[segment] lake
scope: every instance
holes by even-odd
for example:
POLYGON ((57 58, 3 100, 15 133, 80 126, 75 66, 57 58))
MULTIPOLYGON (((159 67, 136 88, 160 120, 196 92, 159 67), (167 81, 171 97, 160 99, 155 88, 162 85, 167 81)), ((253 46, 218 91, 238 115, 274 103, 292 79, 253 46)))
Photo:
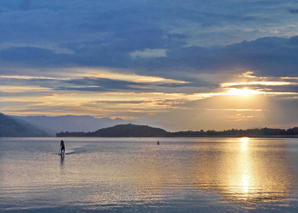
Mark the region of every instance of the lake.
POLYGON ((66 155, 62 157, 58 155, 60 138, 0 138, 0 212, 298 212, 298 139, 238 138, 63 138, 66 146, 66 155))

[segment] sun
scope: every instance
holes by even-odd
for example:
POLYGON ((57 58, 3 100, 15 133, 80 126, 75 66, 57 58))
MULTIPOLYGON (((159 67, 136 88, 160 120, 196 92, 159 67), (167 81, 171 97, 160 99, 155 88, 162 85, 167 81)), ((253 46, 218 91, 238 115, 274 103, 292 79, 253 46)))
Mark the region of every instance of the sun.
POLYGON ((261 92, 254 90, 253 90, 246 88, 239 89, 235 88, 230 88, 227 93, 230 95, 239 95, 246 96, 251 95, 258 94, 261 92))

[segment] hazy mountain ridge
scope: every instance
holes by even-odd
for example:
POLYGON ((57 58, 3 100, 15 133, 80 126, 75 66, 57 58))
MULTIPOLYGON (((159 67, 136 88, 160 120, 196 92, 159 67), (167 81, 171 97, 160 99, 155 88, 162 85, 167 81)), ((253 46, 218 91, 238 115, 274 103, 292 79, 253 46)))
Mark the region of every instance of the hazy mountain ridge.
POLYGON ((25 121, 19 120, 16 118, 11 117, 0 113, 0 137, 42 137, 51 136, 47 132, 25 121))
POLYGON ((67 115, 65 116, 58 116, 54 117, 48 116, 35 116, 15 117, 20 119, 33 124, 49 131, 54 135, 59 132, 66 132, 64 131, 73 132, 82 132, 80 131, 88 132, 95 131, 99 129, 105 128, 117 125, 118 124, 124 124, 128 122, 119 118, 114 119, 106 118, 98 118, 100 119, 90 116, 79 116, 67 115))

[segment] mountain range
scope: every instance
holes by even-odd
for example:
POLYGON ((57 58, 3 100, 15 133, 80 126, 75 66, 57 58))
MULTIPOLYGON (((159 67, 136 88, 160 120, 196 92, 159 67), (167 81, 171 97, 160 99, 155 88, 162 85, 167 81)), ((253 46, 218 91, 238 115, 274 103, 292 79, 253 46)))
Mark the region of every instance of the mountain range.
POLYGON ((45 130, 50 134, 54 136, 56 133, 65 131, 72 132, 85 131, 83 132, 95 131, 99 129, 114 126, 120 124, 125 124, 130 122, 123 120, 119 118, 114 119, 106 118, 102 118, 98 119, 91 116, 79 116, 67 115, 65 116, 57 116, 53 117, 49 116, 37 116, 13 117, 27 122, 28 122, 41 128, 45 130))
POLYGON ((98 119, 91 116, 75 116, 71 115, 61 116, 15 116, 5 115, 2 113, 0 113, 0 137, 33 137, 42 136, 40 137, 49 136, 55 136, 59 132, 75 132, 80 131, 89 132, 96 131, 96 130, 113 126, 120 124, 126 124, 130 122, 119 118, 114 119, 106 118, 102 118, 98 119))
MULTIPOLYGON (((137 121, 125 120, 118 118, 114 119, 108 118, 97 118, 90 116, 76 116, 72 115, 58 116, 15 116, 5 115, 1 113, 0 128, 0 136, 9 136, 13 137, 24 136, 32 137, 40 135, 41 136, 54 136, 60 132, 92 132, 97 130, 114 126, 121 124, 126 124, 131 123, 140 125, 144 123, 137 121), (20 133, 21 127, 27 129, 20 133), (14 125, 6 125, 14 123, 14 125), (10 120, 10 122, 6 121, 10 120)), ((148 123, 151 125, 157 127, 171 129, 175 128, 175 126, 167 124, 161 123, 148 123)))
POLYGON ((48 132, 37 127, 32 124, 17 118, 13 118, 4 114, 0 113, 0 137, 40 137, 51 136, 48 132))

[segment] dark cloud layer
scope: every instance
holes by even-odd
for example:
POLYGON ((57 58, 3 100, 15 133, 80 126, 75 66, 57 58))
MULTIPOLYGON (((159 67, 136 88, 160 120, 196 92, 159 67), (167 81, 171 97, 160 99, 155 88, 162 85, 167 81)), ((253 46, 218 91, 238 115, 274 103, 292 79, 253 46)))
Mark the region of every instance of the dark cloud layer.
POLYGON ((298 9, 289 9, 289 12, 292 14, 298 14, 298 9))
POLYGON ((98 92, 107 91, 139 91, 138 86, 141 86, 142 84, 131 82, 116 80, 107 79, 103 78, 85 78, 83 79, 71 80, 63 82, 72 85, 76 85, 80 87, 60 87, 59 90, 63 89, 68 90, 90 91, 98 92), (83 87, 80 86, 83 85, 83 87))
POLYGON ((296 61, 297 55, 297 37, 292 37, 288 39, 282 37, 296 33, 292 26, 296 24, 296 18, 291 14, 296 14, 296 2, 291 0, 279 1, 275 0, 251 1, 223 1, 219 0, 211 1, 189 1, 174 0, 153 1, 119 0, 114 1, 76 0, 45 1, 33 0, 3 0, 0 4, 0 39, 2 48, 0 52, 0 62, 4 64, 38 67, 102 66, 112 68, 128 68, 138 72, 149 72, 153 75, 168 77, 172 75, 169 70, 181 71, 212 72, 219 72, 238 69, 249 69, 264 75, 293 75, 297 69, 296 61), (166 51, 166 57, 131 57, 132 53, 147 50, 162 50, 166 51), (264 37, 269 35, 279 35, 274 37, 264 37), (222 45, 226 43, 231 45, 222 45))
MULTIPOLYGON (((111 1, 91 0, 62 0, 58 1, 30 0, 2 0, 0 4, 1 18, 0 37, 2 42, 11 42, 17 44, 41 46, 46 45, 60 45, 69 42, 74 42, 78 43, 100 41, 106 46, 115 45, 127 45, 132 50, 148 48, 158 48, 175 45, 192 44, 196 39, 198 47, 207 44, 233 43, 245 40, 272 35, 269 29, 265 34, 260 30, 264 27, 275 29, 281 26, 292 25, 296 20, 290 13, 295 13, 295 9, 296 3, 292 0, 276 1, 278 0, 249 1, 217 0, 213 1, 175 0, 152 1, 120 0, 111 1)), ((285 32, 279 33, 286 36, 285 32)))
POLYGON ((108 48, 104 47, 99 43, 88 43, 72 45, 71 49, 74 53, 56 53, 51 50, 42 48, 26 47, 14 47, 6 49, 0 51, 0 61, 4 63, 19 64, 35 67, 45 67, 54 66, 58 67, 79 66, 92 66, 118 68, 130 68, 136 70, 146 70, 150 72, 161 70, 165 72, 161 75, 168 76, 172 75, 171 70, 175 70, 183 72, 195 72, 199 73, 210 72, 216 73, 223 72, 234 71, 238 69, 242 70, 251 70, 261 76, 296 76, 298 68, 297 60, 298 56, 298 36, 287 39, 283 38, 271 37, 263 38, 248 42, 246 41, 234 45, 213 47, 199 47, 195 46, 189 47, 176 47, 167 49, 165 57, 141 58, 143 57, 133 58, 128 54, 133 50, 126 46, 116 46, 108 48))

